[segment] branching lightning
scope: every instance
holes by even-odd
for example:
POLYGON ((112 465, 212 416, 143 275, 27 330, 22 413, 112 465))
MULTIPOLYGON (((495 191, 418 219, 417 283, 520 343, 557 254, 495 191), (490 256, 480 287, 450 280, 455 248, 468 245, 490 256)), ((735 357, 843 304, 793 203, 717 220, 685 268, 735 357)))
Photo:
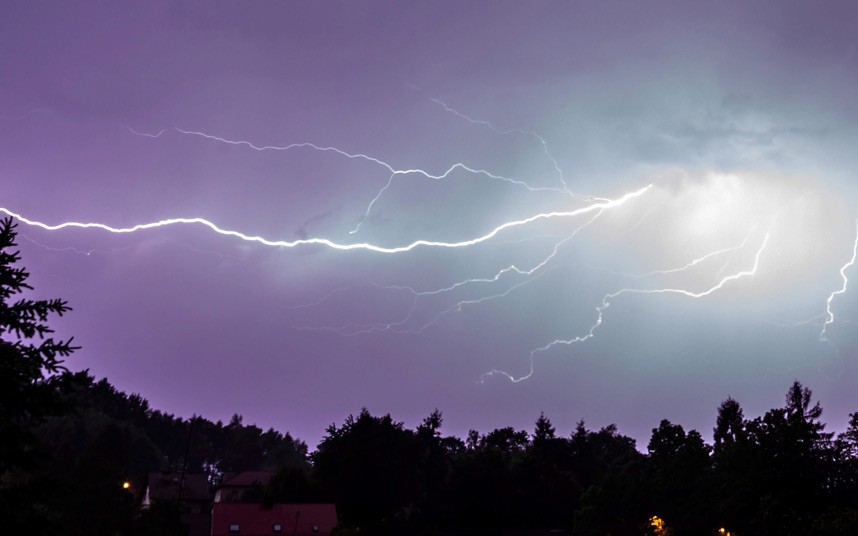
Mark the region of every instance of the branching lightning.
POLYGON ((533 137, 541 144, 544 154, 552 164, 557 174, 562 187, 562 191, 574 197, 573 193, 569 188, 564 177, 563 172, 558 163, 549 150, 547 141, 540 135, 533 131, 528 131, 520 129, 498 129, 491 123, 487 121, 475 119, 450 107, 442 101, 432 97, 430 100, 440 105, 446 111, 473 124, 485 126, 496 133, 501 135, 520 134, 533 137))
POLYGON ((668 269, 656 270, 641 274, 626 275, 626 277, 633 278, 646 278, 655 275, 663 275, 682 272, 686 271, 708 260, 722 255, 740 250, 745 247, 752 234, 753 231, 746 236, 743 242, 735 246, 716 250, 694 259, 682 266, 668 269))
POLYGON ((400 333, 420 333, 437 322, 443 317, 449 313, 461 311, 464 306, 482 303, 494 299, 505 297, 514 290, 533 281, 532 276, 547 266, 557 255, 560 248, 591 224, 602 214, 601 210, 575 229, 565 238, 555 244, 550 254, 529 268, 523 269, 513 264, 499 270, 491 277, 465 279, 454 283, 448 286, 431 290, 418 291, 409 286, 398 285, 381 287, 390 290, 399 290, 406 291, 413 295, 411 307, 403 317, 396 321, 383 324, 363 325, 352 324, 332 329, 342 335, 352 335, 391 330, 400 333), (417 328, 411 329, 400 329, 410 321, 417 310, 419 301, 421 297, 450 293, 468 285, 497 283, 508 274, 514 274, 525 277, 524 281, 518 283, 503 292, 474 299, 460 300, 440 312, 429 321, 417 328))
POLYGON ((856 221, 856 237, 853 243, 852 254, 848 262, 841 267, 839 272, 842 279, 842 285, 839 289, 832 292, 828 297, 826 301, 826 318, 819 336, 819 340, 830 344, 827 331, 829 326, 834 322, 835 316, 832 310, 832 304, 835 297, 846 292, 848 283, 848 279, 846 272, 855 262, 858 255, 858 221, 856 221))
POLYGON ((563 211, 542 212, 526 218, 509 221, 497 226, 489 232, 471 239, 453 242, 419 239, 404 245, 387 247, 365 242, 341 243, 325 238, 312 238, 292 240, 279 240, 250 235, 234 230, 224 229, 204 218, 196 217, 171 218, 149 223, 139 224, 128 227, 113 227, 102 223, 73 221, 56 224, 48 224, 27 218, 4 207, 0 207, 0 212, 11 216, 28 225, 52 231, 70 228, 98 229, 112 233, 124 234, 173 225, 192 224, 204 226, 221 235, 234 237, 244 241, 271 247, 290 248, 315 244, 342 251, 359 250, 368 250, 376 253, 393 254, 409 252, 419 247, 462 248, 473 246, 490 240, 505 230, 530 224, 542 220, 557 218, 568 218, 617 207, 646 193, 653 185, 649 185, 612 200, 595 203, 575 210, 563 211))
MULTIPOLYGON (((474 232, 469 239, 451 241, 423 238, 411 239, 392 245, 365 240, 355 241, 318 237, 291 239, 265 237, 223 227, 204 217, 179 217, 121 227, 98 222, 69 221, 58 223, 47 223, 26 217, 10 209, 0 207, 0 213, 10 216, 27 225, 51 231, 75 228, 92 229, 118 234, 128 234, 181 225, 202 227, 219 235, 266 247, 287 249, 310 246, 319 246, 338 251, 363 251, 383 255, 406 254, 420 248, 465 249, 498 239, 504 232, 550 220, 572 220, 578 222, 574 228, 552 236, 550 247, 528 266, 522 262, 504 263, 481 272, 480 276, 463 279, 425 290, 418 290, 410 286, 371 284, 381 290, 407 293, 412 299, 397 318, 385 322, 349 323, 338 326, 292 326, 297 329, 324 329, 346 336, 362 335, 387 331, 398 333, 422 333, 446 316, 467 307, 506 297, 556 268, 558 253, 575 237, 605 214, 644 197, 654 186, 650 184, 627 192, 615 198, 596 197, 571 192, 560 165, 551 153, 546 139, 534 131, 496 128, 491 122, 476 119, 452 108, 442 101, 432 98, 444 111, 470 123, 484 127, 499 135, 520 135, 530 137, 537 141, 556 172, 559 186, 537 186, 526 180, 506 176, 484 169, 457 162, 433 172, 418 168, 400 168, 377 157, 332 146, 303 142, 280 145, 265 145, 174 127, 149 134, 124 126, 133 135, 152 139, 180 135, 260 151, 277 151, 310 150, 368 163, 384 169, 386 181, 371 197, 355 226, 347 232, 356 235, 397 178, 411 176, 438 181, 453 178, 456 173, 466 173, 513 187, 527 193, 545 192, 558 195, 565 202, 574 202, 573 208, 532 213, 529 217, 508 220, 486 231, 474 232), (444 297, 423 317, 429 296, 444 297), (477 296, 464 294, 465 289, 480 290, 477 296)), ((716 258, 728 258, 707 282, 715 282, 701 290, 691 290, 680 285, 650 288, 642 282, 605 294, 595 308, 595 316, 590 325, 577 336, 556 339, 529 352, 529 369, 521 377, 496 368, 481 376, 481 381, 490 376, 500 376, 516 384, 533 376, 535 357, 558 346, 570 346, 593 339, 604 321, 609 307, 623 295, 675 294, 694 299, 706 298, 738 280, 756 276, 773 231, 770 227, 763 236, 750 224, 751 229, 740 244, 709 251, 680 265, 622 277, 641 280, 657 276, 670 276, 706 268, 716 258), (726 275, 727 269, 733 270, 733 257, 758 241, 751 266, 726 275)), ((858 221, 856 221, 856 235, 850 260, 840 268, 842 286, 827 296, 825 318, 818 340, 830 344, 828 329, 835 319, 833 304, 835 297, 846 292, 848 283, 847 272, 858 256, 858 221)), ((293 308, 318 306, 349 288, 334 289, 317 300, 293 308)), ((634 231, 662 205, 649 206, 626 233, 634 231)), ((57 251, 70 251, 88 255, 96 250, 82 251, 71 248, 51 248, 23 236, 38 246, 57 251)))
POLYGON ((603 297, 600 305, 596 307, 596 318, 594 322, 584 334, 568 339, 557 339, 541 347, 534 349, 530 354, 530 365, 527 374, 517 377, 503 370, 494 369, 484 374, 483 378, 495 375, 500 375, 515 383, 528 379, 534 374, 534 359, 537 354, 544 352, 558 345, 571 345, 584 342, 594 337, 597 330, 603 323, 605 311, 611 305, 612 300, 624 294, 677 294, 696 299, 706 297, 719 290, 732 281, 756 275, 760 262, 760 258, 768 243, 771 234, 767 232, 754 257, 754 261, 751 268, 730 275, 723 278, 716 284, 702 291, 693 291, 677 288, 658 288, 654 289, 626 288, 608 294, 603 297))
MULTIPOLYGON (((309 149, 322 152, 331 152, 346 158, 366 161, 382 167, 389 173, 387 181, 369 202, 362 217, 349 234, 356 234, 371 213, 374 206, 384 194, 392 185, 395 178, 399 176, 416 175, 432 180, 441 180, 449 178, 455 171, 462 171, 497 181, 501 181, 524 189, 530 192, 552 192, 569 193, 564 184, 563 188, 538 187, 532 186, 525 181, 496 174, 484 169, 477 169, 460 162, 452 165, 440 173, 434 173, 418 168, 399 169, 381 159, 361 153, 352 153, 333 146, 324 146, 308 142, 299 142, 280 146, 272 145, 258 145, 246 140, 233 140, 199 131, 186 130, 176 127, 172 130, 184 135, 201 137, 205 139, 230 145, 246 147, 259 152, 268 151, 288 151, 296 149, 309 149)), ((151 138, 159 138, 169 130, 164 129, 154 134, 142 133, 128 126, 124 126, 133 134, 151 138)))

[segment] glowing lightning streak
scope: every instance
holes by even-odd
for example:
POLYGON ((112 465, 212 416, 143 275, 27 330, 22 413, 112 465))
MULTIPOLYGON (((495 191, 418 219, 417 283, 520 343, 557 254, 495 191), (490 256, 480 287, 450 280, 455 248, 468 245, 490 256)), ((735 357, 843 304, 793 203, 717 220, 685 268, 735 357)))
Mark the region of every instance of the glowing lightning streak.
POLYGON ((12 115, 0 114, 0 119, 7 121, 17 121, 31 116, 40 113, 50 113, 49 109, 38 108, 40 109, 34 109, 19 115, 12 115))
MULTIPOLYGON (((548 272, 541 272, 532 278, 522 281, 499 293, 468 300, 463 300, 441 312, 429 322, 417 329, 405 330, 397 330, 396 333, 412 333, 410 334, 422 333, 425 329, 434 324, 442 317, 447 314, 454 311, 460 311, 465 305, 481 303, 490 300, 505 297, 517 289, 531 283, 535 280, 548 272)), ((391 328, 394 324, 386 326, 371 326, 361 330, 350 332, 345 331, 349 326, 339 328, 333 327, 310 327, 294 326, 292 328, 310 331, 332 331, 343 336, 349 336, 386 330, 391 328)))
POLYGON ((645 213, 644 213, 634 225, 624 231, 621 232, 621 234, 628 234, 634 231, 639 228, 650 215, 657 209, 652 208, 645 213))
MULTIPOLYGON (((515 290, 523 286, 531 283, 536 279, 548 272, 542 272, 531 278, 525 280, 514 285, 508 289, 499 293, 478 298, 466 300, 462 300, 440 313, 430 321, 418 329, 406 332, 415 333, 421 333, 430 326, 438 322, 444 316, 454 311, 461 311, 464 306, 478 304, 491 300, 506 297, 515 290)), ((557 267, 551 268, 556 269, 557 267)))
POLYGON ((827 334, 827 328, 834 322, 835 318, 834 314, 831 308, 835 296, 845 293, 847 289, 848 281, 846 270, 854 264, 858 255, 858 220, 856 220, 856 237, 853 246, 852 255, 849 261, 841 267, 840 272, 842 280, 842 284, 841 288, 829 294, 826 304, 827 317, 824 323, 819 336, 819 340, 830 344, 827 334))
POLYGON ((675 288, 643 289, 627 288, 605 295, 600 305, 596 308, 597 318, 586 333, 569 339, 557 339, 539 348, 532 350, 530 354, 530 368, 527 374, 520 377, 516 377, 505 371, 494 369, 482 375, 481 381, 487 376, 500 375, 515 383, 523 381, 531 377, 534 372, 534 358, 536 354, 546 351, 557 345, 570 345, 586 341, 594 337, 597 329, 603 322, 604 312, 611 304, 611 300, 623 294, 680 294, 692 298, 703 298, 719 290, 732 281, 755 275, 758 269, 761 255, 769 241, 770 233, 767 233, 755 255, 752 268, 732 274, 723 278, 715 285, 704 291, 696 292, 675 288))
POLYGON ((73 247, 57 248, 51 247, 32 239, 24 234, 18 235, 26 241, 31 243, 36 246, 47 251, 60 253, 70 251, 76 254, 86 256, 90 256, 94 252, 99 251, 95 248, 84 251, 73 247))
POLYGON ((393 330, 399 333, 420 333, 430 326, 436 323, 444 316, 455 311, 460 311, 464 305, 477 304, 493 299, 506 297, 510 292, 533 280, 529 279, 517 284, 501 293, 468 300, 461 300, 438 314, 431 320, 419 328, 412 330, 397 330, 397 328, 407 323, 416 311, 419 298, 423 296, 437 295, 450 292, 466 285, 477 283, 497 283, 505 274, 512 273, 528 277, 543 269, 558 253, 561 247, 594 222, 604 211, 600 210, 592 217, 578 227, 570 234, 562 240, 555 244, 550 254, 529 269, 522 269, 514 264, 500 270, 493 276, 489 278, 473 278, 460 281, 443 288, 425 291, 417 291, 407 286, 401 286, 383 287, 389 289, 406 290, 415 295, 411 308, 403 318, 394 322, 366 326, 344 326, 334 330, 343 335, 352 335, 382 331, 393 330), (359 331, 349 332, 344 331, 351 327, 362 327, 359 331))
POLYGON ((654 275, 668 274, 686 271, 687 270, 709 259, 729 252, 733 252, 741 249, 746 245, 750 238, 753 232, 753 228, 745 238, 742 243, 736 246, 725 248, 711 252, 701 257, 694 259, 683 266, 669 269, 659 270, 652 271, 644 274, 628 275, 625 277, 634 278, 645 278, 654 275))
MULTIPOLYGON (((555 245, 552 253, 530 269, 522 270, 514 264, 500 270, 492 278, 468 279, 437 290, 417 292, 408 287, 401 287, 415 294, 414 304, 404 319, 383 328, 373 327, 368 330, 391 329, 408 321, 414 312, 418 297, 449 292, 471 283, 495 283, 508 273, 530 276, 543 268, 557 255, 559 248, 601 215, 604 210, 619 206, 647 192, 652 184, 616 199, 581 197, 594 203, 579 209, 540 213, 527 218, 505 222, 485 234, 468 240, 449 242, 420 239, 401 246, 387 247, 366 242, 343 243, 324 238, 307 238, 291 241, 269 239, 223 228, 204 218, 175 218, 118 228, 99 223, 67 222, 51 225, 29 219, 0 206, 0 211, 26 224, 49 230, 58 230, 66 228, 95 228, 114 233, 128 233, 177 224, 193 224, 205 226, 216 233, 267 246, 289 248, 315 244, 338 250, 364 250, 387 254, 405 253, 419 247, 466 248, 490 240, 506 229, 530 224, 539 220, 596 213, 588 222, 555 245)), ((486 170, 472 168, 462 163, 455 163, 440 175, 419 169, 397 169, 380 159, 361 153, 350 153, 337 148, 309 143, 295 143, 283 146, 259 146, 247 141, 226 139, 201 132, 175 128, 176 132, 189 136, 197 136, 227 144, 245 146, 257 151, 285 151, 297 148, 308 148, 318 151, 333 152, 350 159, 360 159, 384 167, 390 174, 387 182, 370 202, 361 220, 349 234, 355 234, 370 214, 374 205, 391 186, 397 175, 417 174, 433 180, 441 180, 460 170, 523 187, 532 192, 557 192, 578 197, 569 190, 557 161, 551 156, 545 139, 534 132, 515 129, 499 130, 487 121, 476 120, 453 109, 437 99, 431 99, 449 112, 472 123, 485 125, 499 134, 519 133, 533 136, 542 144, 545 154, 553 164, 563 188, 532 187, 527 182, 494 174, 486 170)), ((592 339, 604 319, 604 314, 614 299, 624 294, 680 294, 690 298, 703 298, 719 290, 732 281, 757 274, 760 258, 770 239, 767 232, 755 255, 752 268, 726 276, 705 291, 695 292, 679 288, 665 288, 651 289, 625 288, 605 295, 596 309, 596 320, 585 334, 568 339, 557 339, 530 352, 530 372, 517 378, 504 371, 492 370, 485 375, 499 374, 516 383, 532 377, 534 370, 534 358, 538 353, 547 351, 557 345, 570 345, 592 339)), ((846 272, 856 261, 858 254, 858 221, 856 221, 856 235, 850 260, 839 269, 843 283, 841 288, 830 293, 826 302, 826 318, 819 336, 819 341, 828 342, 827 328, 836 320, 832 308, 834 297, 846 292, 848 283, 846 272)), ((744 248, 751 236, 750 232, 742 244, 709 253, 681 267, 655 271, 630 277, 641 278, 657 274, 671 274, 687 270, 713 257, 744 248)), ((475 299, 463 300, 443 311, 415 332, 421 332, 449 312, 462 309, 463 305, 474 304, 504 296, 535 279, 531 278, 515 285, 500 293, 475 299)), ((157 139, 168 131, 163 129, 155 134, 148 134, 126 127, 133 134, 157 139)), ((631 229, 636 229, 654 209, 650 209, 631 229)), ((719 278, 729 264, 729 260, 714 277, 719 278)), ((48 247, 33 241, 39 247, 48 247)))
MULTIPOLYGON (((128 246, 108 249, 92 248, 88 250, 81 250, 71 246, 62 248, 57 248, 45 245, 31 238, 24 234, 18 234, 21 238, 44 250, 57 253, 70 252, 84 256, 90 256, 94 253, 103 253, 110 254, 134 249, 138 246, 128 246)), ((172 239, 167 239, 155 243, 160 246, 168 243, 186 249, 195 253, 217 256, 224 259, 228 259, 236 261, 241 261, 238 257, 224 254, 216 251, 199 249, 187 244, 182 243, 172 239)))
POLYGON ((223 229, 207 219, 197 217, 187 218, 173 218, 122 228, 113 227, 100 223, 65 222, 52 225, 29 219, 1 206, 0 211, 28 225, 42 228, 46 230, 58 230, 66 228, 95 228, 114 233, 131 233, 143 230, 178 224, 196 224, 204 226, 221 235, 235 237, 245 241, 272 247, 294 248, 298 246, 317 244, 338 250, 366 250, 378 253, 392 254, 408 252, 419 247, 458 248, 469 247, 492 239, 504 230, 529 224, 541 220, 576 216, 619 206, 630 200, 641 196, 651 188, 651 184, 616 199, 597 203, 571 211, 558 211, 541 213, 522 219, 510 221, 502 224, 485 234, 472 239, 453 242, 446 242, 422 239, 416 240, 403 246, 389 247, 380 246, 365 242, 353 243, 338 243, 326 238, 310 238, 291 241, 283 240, 273 240, 258 236, 248 235, 238 231, 223 229))
POLYGON ((163 129, 158 132, 154 134, 140 132, 127 125, 122 125, 133 134, 144 137, 154 138, 158 138, 162 135, 167 132, 167 129, 163 129))
POLYGON ((473 124, 484 125, 496 133, 501 135, 516 134, 521 134, 531 136, 538 140, 542 146, 545 155, 551 162, 558 175, 560 183, 562 184, 562 192, 573 195, 566 182, 564 177, 563 172, 555 158, 550 153, 547 142, 544 138, 534 131, 527 131, 519 129, 510 129, 502 130, 497 128, 491 123, 487 121, 474 119, 450 107, 442 101, 432 97, 430 100, 442 106, 444 110, 457 116, 473 124))
MULTIPOLYGON (((480 279, 470 279, 466 281, 458 282, 448 287, 431 291, 416 291, 412 287, 404 285, 383 285, 378 283, 370 282, 365 283, 366 286, 372 287, 383 290, 406 291, 413 295, 428 294, 448 290, 452 290, 456 287, 462 285, 466 282, 492 282, 493 278, 484 278, 480 279)), ((351 286, 353 287, 343 287, 337 288, 312 301, 292 305, 284 306, 288 309, 299 309, 310 308, 321 305, 331 299, 336 295, 345 293, 360 287, 351 286)), ((518 244, 532 241, 536 239, 554 238, 558 238, 558 235, 548 234, 536 235, 521 238, 494 242, 497 244, 518 244)))
MULTIPOLYGON (((257 145, 251 142, 243 140, 233 140, 197 131, 192 131, 174 127, 175 131, 188 136, 196 136, 226 144, 247 147, 256 151, 287 151, 300 148, 308 148, 323 152, 333 152, 349 159, 357 159, 367 161, 383 167, 390 173, 388 181, 371 200, 356 227, 350 231, 350 235, 357 233, 363 223, 369 216, 373 207, 381 197, 392 185, 395 176, 415 174, 433 180, 442 180, 447 178, 454 172, 459 170, 522 187, 532 192, 561 192, 565 191, 555 188, 529 186, 528 182, 495 174, 483 169, 476 169, 461 163, 454 164, 438 175, 421 169, 396 169, 392 165, 377 158, 361 153, 351 153, 332 146, 322 146, 308 142, 294 143, 282 146, 268 145, 257 145)), ((150 134, 139 132, 126 125, 125 128, 135 135, 153 138, 158 138, 165 133, 166 129, 162 130, 155 134, 150 134)))

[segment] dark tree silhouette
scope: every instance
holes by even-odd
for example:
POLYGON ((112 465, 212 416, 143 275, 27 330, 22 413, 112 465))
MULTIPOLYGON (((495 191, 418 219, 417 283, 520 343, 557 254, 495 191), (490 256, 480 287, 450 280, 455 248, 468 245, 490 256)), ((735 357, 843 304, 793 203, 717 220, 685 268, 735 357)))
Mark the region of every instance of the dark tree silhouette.
POLYGON ((796 380, 787 392, 785 407, 769 410, 764 416, 746 423, 749 437, 754 447, 754 457, 748 459, 744 474, 751 475, 750 483, 755 489, 753 495, 757 497, 754 516, 749 521, 748 531, 773 534, 809 534, 812 518, 820 513, 829 503, 830 486, 825 476, 831 471, 831 434, 824 432, 825 424, 818 420, 822 413, 820 403, 811 404, 811 391, 796 380))
POLYGON ((524 451, 528 444, 528 434, 524 431, 517 431, 512 427, 505 427, 493 430, 482 438, 480 445, 482 448, 495 449, 506 456, 510 456, 524 451))
POLYGON ((716 421, 716 425, 713 431, 714 447, 715 453, 719 452, 723 448, 728 448, 734 445, 744 437, 745 432, 743 411, 739 403, 730 396, 719 405, 716 421))
POLYGON ((535 424, 532 442, 519 465, 517 473, 522 492, 521 505, 529 515, 523 522, 528 528, 553 529, 567 529, 572 526, 573 514, 582 490, 573 472, 573 460, 568 438, 556 437, 555 428, 545 414, 540 414, 535 424))
POLYGON ((838 438, 838 443, 842 454, 851 458, 858 458, 858 412, 849 414, 850 419, 847 430, 842 433, 838 438))
POLYGON ((700 534, 713 533, 717 527, 716 517, 713 512, 712 499, 715 490, 710 457, 710 447, 705 444, 700 434, 693 429, 686 433, 681 425, 673 424, 667 420, 662 420, 658 428, 654 429, 648 448, 650 454, 649 465, 649 479, 652 490, 653 511, 665 519, 676 534, 700 534))
POLYGON ((15 467, 32 461, 33 447, 30 428, 47 416, 58 411, 61 392, 64 385, 62 360, 74 351, 71 341, 55 341, 50 335, 53 331, 46 322, 51 315, 61 316, 71 308, 61 299, 35 300, 15 297, 32 288, 27 282, 30 273, 19 265, 20 253, 11 249, 15 247, 16 227, 11 218, 0 220, 0 475, 15 467))
POLYGON ((555 429, 548 418, 545 417, 544 413, 541 413, 540 416, 536 422, 533 438, 535 444, 547 443, 555 439, 555 429))
POLYGON ((441 436, 440 429, 443 423, 442 413, 436 409, 417 426, 414 436, 416 445, 416 500, 412 518, 415 522, 431 526, 437 524, 440 518, 446 516, 449 510, 446 504, 446 491, 453 469, 452 456, 465 450, 464 444, 456 438, 452 437, 445 438, 441 436))
POLYGON ((15 531, 26 525, 29 531, 43 532, 51 530, 50 514, 43 510, 38 486, 29 471, 41 465, 48 457, 49 452, 39 444, 33 428, 50 416, 58 414, 63 410, 62 397, 68 386, 61 360, 75 351, 70 341, 56 341, 50 335, 53 331, 47 323, 52 315, 60 316, 71 309, 66 302, 60 299, 36 300, 20 296, 33 288, 27 283, 30 273, 19 265, 20 253, 15 250, 16 226, 10 217, 0 221, 0 516, 4 521, 4 529, 15 531))
POLYGON ((356 418, 350 415, 342 426, 330 425, 313 458, 315 473, 323 488, 335 502, 345 522, 363 529, 386 526, 397 523, 397 519, 407 514, 407 509, 416 499, 416 446, 412 431, 404 428, 403 424, 394 421, 389 414, 382 417, 374 417, 364 408, 356 418))
POLYGON ((573 459, 573 472, 585 491, 581 494, 579 506, 575 513, 574 534, 599 536, 607 534, 640 534, 640 524, 653 515, 649 499, 650 492, 645 477, 645 457, 635 449, 635 440, 618 433, 616 425, 611 424, 598 431, 588 431, 581 420, 572 436, 570 443, 573 459))
POLYGON ((729 397, 719 405, 714 434, 714 450, 713 463, 715 471, 715 500, 717 514, 720 524, 725 525, 736 531, 749 527, 752 519, 754 518, 762 487, 759 478, 759 469, 760 465, 758 445, 749 436, 747 429, 748 423, 745 419, 742 408, 736 400, 729 397))
POLYGON ((811 401, 812 393, 809 388, 805 387, 796 379, 786 394, 786 405, 785 407, 787 419, 793 424, 805 430, 809 435, 808 437, 815 440, 820 438, 822 430, 825 428, 825 424, 818 421, 822 414, 822 407, 818 401, 811 407, 811 401))

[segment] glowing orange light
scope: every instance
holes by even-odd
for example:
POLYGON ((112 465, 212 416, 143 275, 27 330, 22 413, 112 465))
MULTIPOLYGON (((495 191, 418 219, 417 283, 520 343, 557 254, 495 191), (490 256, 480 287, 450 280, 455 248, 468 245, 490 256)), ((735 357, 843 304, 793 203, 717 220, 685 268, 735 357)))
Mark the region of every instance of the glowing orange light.
POLYGON ((659 536, 664 536, 670 533, 669 532, 665 525, 664 520, 657 516, 653 516, 649 518, 650 527, 652 527, 654 533, 659 536))
POLYGON ((122 483, 122 488, 128 490, 126 489, 130 489, 131 486, 130 482, 126 481, 122 483))

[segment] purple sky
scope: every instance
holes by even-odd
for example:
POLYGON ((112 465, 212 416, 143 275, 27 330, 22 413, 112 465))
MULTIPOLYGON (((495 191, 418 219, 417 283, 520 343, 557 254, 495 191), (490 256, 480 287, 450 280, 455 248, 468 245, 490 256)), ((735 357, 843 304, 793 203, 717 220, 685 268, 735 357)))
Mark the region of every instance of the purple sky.
POLYGON ((66 297, 75 311, 55 323, 61 336, 73 336, 84 347, 67 362, 72 370, 86 369, 170 412, 227 420, 233 412, 317 444, 327 425, 365 407, 414 425, 436 408, 443 410, 447 434, 511 425, 530 430, 542 410, 565 435, 581 418, 594 428, 614 422, 642 445, 662 417, 710 435, 718 404, 730 394, 753 416, 783 403, 783 394, 795 377, 813 389, 835 429, 857 408, 857 295, 841 290, 856 237, 858 140, 856 9, 847 2, 718 2, 691 9, 683 2, 593 2, 173 2, 4 2, 0 8, 0 206, 35 223, 89 222, 119 229, 174 218, 202 218, 223 229, 291 244, 270 246, 220 234, 200 224, 165 225, 128 233, 68 227, 55 230, 21 222, 19 244, 39 297, 66 297), (422 240, 437 242, 399 253, 384 252, 422 240), (329 245, 292 242, 323 238, 329 245))

